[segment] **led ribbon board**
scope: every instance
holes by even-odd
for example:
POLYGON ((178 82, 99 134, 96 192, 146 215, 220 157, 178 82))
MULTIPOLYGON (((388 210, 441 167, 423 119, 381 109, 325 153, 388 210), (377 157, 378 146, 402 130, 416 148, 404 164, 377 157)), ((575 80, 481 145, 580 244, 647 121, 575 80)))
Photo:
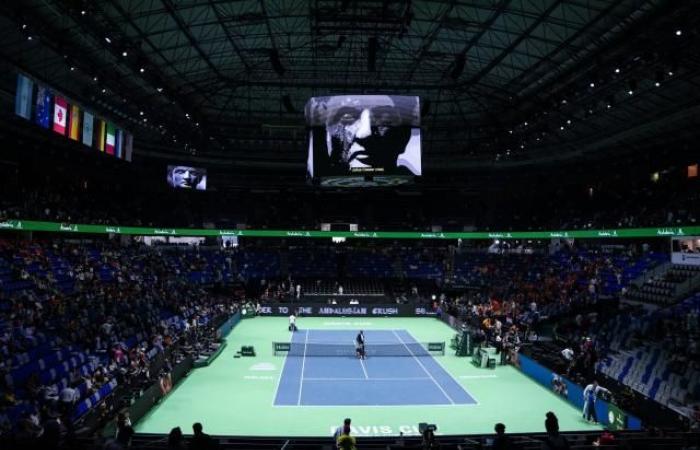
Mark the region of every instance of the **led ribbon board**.
POLYGON ((22 220, 0 221, 0 230, 57 232, 70 233, 139 235, 150 236, 194 236, 198 237, 223 236, 287 238, 291 237, 306 238, 325 238, 340 237, 362 239, 437 239, 446 240, 469 239, 586 239, 609 238, 641 238, 691 236, 700 235, 700 226, 669 227, 657 228, 633 228, 594 230, 486 232, 422 232, 382 231, 324 231, 233 229, 161 228, 80 224, 22 220))

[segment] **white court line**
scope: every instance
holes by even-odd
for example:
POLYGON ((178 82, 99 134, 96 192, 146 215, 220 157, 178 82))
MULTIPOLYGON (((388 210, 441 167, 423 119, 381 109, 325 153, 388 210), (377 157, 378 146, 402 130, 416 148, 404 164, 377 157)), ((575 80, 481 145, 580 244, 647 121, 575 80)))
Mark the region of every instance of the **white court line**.
POLYGON ((306 330, 304 346, 301 375, 300 380, 300 384, 299 389, 297 406, 300 406, 301 399, 304 379, 305 360, 308 340, 309 331, 307 330, 306 330))
MULTIPOLYGON (((455 383, 460 384, 454 377, 450 371, 446 369, 443 365, 439 360, 439 358, 432 358, 431 356, 431 360, 439 366, 455 383)), ((462 388, 469 397, 475 402, 471 405, 479 406, 480 404, 476 397, 470 392, 466 389, 462 388)), ((416 342, 419 341, 407 330, 403 330, 416 342)))
MULTIPOLYGON (((273 408, 275 405, 275 401, 277 397, 277 394, 279 390, 279 386, 284 373, 284 370, 287 364, 288 359, 288 353, 285 357, 284 362, 277 381, 276 386, 272 400, 272 404, 273 408)), ((293 339, 293 334, 289 341, 291 345, 291 343, 293 339)), ((274 351, 273 349, 273 353, 274 355, 274 351)))
MULTIPOLYGON (((365 379, 369 379, 369 378, 365 365, 363 361, 363 357, 361 356, 359 359, 365 378, 365 379)), ((354 340, 353 342, 353 346, 355 344, 354 340)))
POLYGON ((316 377, 312 378, 306 377, 303 381, 366 381, 395 381, 418 380, 431 380, 427 377, 410 377, 394 378, 392 377, 386 378, 330 378, 316 377))
POLYGON ((496 375, 460 375, 459 378, 462 379, 491 379, 498 378, 498 376, 496 375))
POLYGON ((420 361, 396 332, 395 330, 392 330, 393 333, 399 341, 406 349, 412 356, 414 360, 418 363, 423 370, 440 390, 451 403, 453 406, 455 403, 442 387, 433 377, 420 361))

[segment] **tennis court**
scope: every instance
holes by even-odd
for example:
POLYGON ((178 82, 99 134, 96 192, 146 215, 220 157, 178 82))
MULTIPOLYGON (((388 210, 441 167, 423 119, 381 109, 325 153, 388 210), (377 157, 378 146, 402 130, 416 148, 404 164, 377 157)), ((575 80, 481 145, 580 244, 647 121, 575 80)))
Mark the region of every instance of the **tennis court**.
POLYGON ((359 359, 354 354, 354 340, 357 330, 314 330, 305 329, 293 334, 290 350, 285 362, 275 399, 275 406, 331 406, 354 405, 374 406, 403 405, 443 405, 472 404, 477 403, 453 377, 431 356, 427 345, 420 344, 407 330, 375 330, 365 332, 367 359, 359 359), (414 393, 407 397, 406 392, 414 393))
POLYGON ((457 357, 448 345, 455 332, 439 320, 428 318, 303 317, 298 319, 299 331, 293 334, 287 331, 287 317, 259 317, 244 320, 236 326, 227 338, 228 345, 211 365, 194 370, 167 396, 134 426, 139 433, 167 433, 176 426, 189 433, 194 422, 203 422, 205 432, 216 435, 265 436, 329 436, 345 417, 352 417, 354 434, 358 436, 388 436, 417 434, 419 422, 436 423, 441 434, 491 433, 496 422, 506 423, 509 432, 542 431, 546 411, 557 413, 562 431, 601 429, 584 421, 579 411, 549 389, 536 383, 513 366, 499 366, 494 369, 480 369, 471 364, 471 359, 457 357), (365 330, 368 358, 361 362, 354 357, 354 338, 359 330, 365 330), (448 343, 444 356, 420 349, 433 342, 448 343), (255 347, 256 357, 233 358, 242 345, 255 347), (275 355, 273 342, 290 343, 290 351, 275 355), (319 354, 336 353, 331 356, 315 356, 319 354), (383 345, 383 350, 375 351, 377 345, 383 345))

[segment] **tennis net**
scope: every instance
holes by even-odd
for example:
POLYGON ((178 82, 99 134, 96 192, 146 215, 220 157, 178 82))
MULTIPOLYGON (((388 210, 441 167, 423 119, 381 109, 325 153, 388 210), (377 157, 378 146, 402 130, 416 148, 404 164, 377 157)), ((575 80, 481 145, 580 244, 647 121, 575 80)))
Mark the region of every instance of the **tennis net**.
MULTIPOLYGON (((354 344, 310 343, 273 342, 273 352, 275 355, 286 354, 292 356, 323 356, 334 357, 356 356, 356 348, 354 344)), ((365 355, 369 357, 376 356, 401 356, 412 357, 434 355, 445 355, 445 342, 430 342, 418 343, 414 342, 412 343, 377 343, 365 345, 365 355)))

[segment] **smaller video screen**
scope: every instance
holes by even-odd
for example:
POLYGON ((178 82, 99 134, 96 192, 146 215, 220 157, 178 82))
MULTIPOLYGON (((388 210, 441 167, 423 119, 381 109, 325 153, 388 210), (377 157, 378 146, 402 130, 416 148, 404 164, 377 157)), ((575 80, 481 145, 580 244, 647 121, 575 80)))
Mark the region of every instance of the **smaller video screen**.
POLYGON ((167 182, 171 187, 179 189, 198 190, 203 191, 207 189, 207 170, 203 168, 180 165, 167 165, 167 182))

